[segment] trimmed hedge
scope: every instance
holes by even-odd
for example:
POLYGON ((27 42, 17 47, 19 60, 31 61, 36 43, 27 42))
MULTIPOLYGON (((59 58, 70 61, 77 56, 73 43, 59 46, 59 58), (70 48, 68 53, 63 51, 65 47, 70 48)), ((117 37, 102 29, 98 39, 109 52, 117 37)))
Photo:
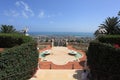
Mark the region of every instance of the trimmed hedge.
POLYGON ((0 47, 3 48, 9 48, 20 45, 27 42, 29 42, 33 39, 31 37, 20 34, 0 34, 0 47))
POLYGON ((88 60, 88 65, 91 71, 92 78, 89 80, 115 80, 115 77, 113 76, 117 76, 119 78, 116 80, 120 80, 120 63, 119 65, 120 59, 120 48, 116 48, 114 47, 110 44, 103 43, 96 41, 92 42, 91 42, 89 47, 88 50, 87 56, 88 60))
POLYGON ((23 44, 20 46, 14 47, 5 51, 1 52, 0 55, 0 80, 26 80, 32 77, 36 70, 38 61, 38 52, 36 46, 38 45, 33 41, 28 43, 23 44))
POLYGON ((98 40, 103 43, 118 44, 120 44, 120 35, 108 35, 99 37, 98 36, 98 40))

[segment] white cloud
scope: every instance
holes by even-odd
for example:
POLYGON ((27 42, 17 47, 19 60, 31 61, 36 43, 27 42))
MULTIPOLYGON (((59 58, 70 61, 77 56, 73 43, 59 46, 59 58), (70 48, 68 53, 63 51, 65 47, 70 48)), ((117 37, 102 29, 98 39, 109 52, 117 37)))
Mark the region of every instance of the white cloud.
POLYGON ((22 15, 27 18, 31 16, 34 16, 34 13, 27 3, 26 3, 22 1, 18 1, 14 4, 17 6, 22 8, 22 15))
POLYGON ((46 17, 45 16, 45 12, 44 11, 40 11, 39 15, 37 16, 40 18, 46 17))
POLYGON ((26 18, 28 18, 28 15, 23 11, 22 10, 22 15, 26 18))
POLYGON ((4 15, 8 16, 17 17, 20 15, 17 11, 13 10, 6 10, 5 12, 4 10, 4 15))
POLYGON ((62 13, 58 12, 60 13, 56 14, 47 15, 48 18, 50 18, 53 17, 51 18, 55 17, 62 16, 62 13))
POLYGON ((16 6, 20 6, 20 4, 18 0, 15 4, 16 6))
POLYGON ((41 10, 38 15, 39 18, 52 18, 57 16, 59 15, 51 14, 46 14, 44 10, 41 10))

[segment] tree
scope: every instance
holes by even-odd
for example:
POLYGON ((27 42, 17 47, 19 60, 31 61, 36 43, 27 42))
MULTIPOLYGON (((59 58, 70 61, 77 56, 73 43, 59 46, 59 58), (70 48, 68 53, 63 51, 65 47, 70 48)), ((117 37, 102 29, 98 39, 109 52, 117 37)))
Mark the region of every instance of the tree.
POLYGON ((120 27, 119 29, 120 25, 120 21, 118 17, 110 17, 112 18, 108 17, 103 24, 100 25, 105 28, 107 32, 107 34, 120 34, 120 27))
POLYGON ((94 35, 95 33, 95 35, 104 34, 109 34, 113 35, 116 34, 120 34, 120 21, 118 17, 108 17, 103 24, 101 24, 99 29, 95 31, 94 35))
POLYGON ((120 16, 120 10, 118 13, 118 16, 120 16))
POLYGON ((0 30, 1 33, 15 33, 16 31, 16 29, 11 25, 1 25, 0 30))
POLYGON ((94 35, 97 37, 98 36, 102 35, 107 34, 107 32, 105 28, 101 26, 99 26, 99 29, 95 31, 94 35))

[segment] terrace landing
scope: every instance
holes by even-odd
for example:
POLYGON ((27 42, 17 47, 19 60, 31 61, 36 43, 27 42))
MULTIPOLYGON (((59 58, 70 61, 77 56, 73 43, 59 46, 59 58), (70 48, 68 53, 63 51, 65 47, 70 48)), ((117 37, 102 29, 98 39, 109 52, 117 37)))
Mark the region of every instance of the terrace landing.
POLYGON ((38 70, 34 77, 29 80, 82 80, 80 79, 81 77, 82 70, 38 70))
POLYGON ((46 56, 43 61, 42 59, 41 61, 41 58, 39 58, 39 68, 42 69, 83 69, 84 64, 86 57, 85 53, 83 51, 79 51, 74 49, 71 49, 73 48, 69 46, 68 48, 66 47, 53 47, 50 49, 48 50, 51 50, 51 54, 46 56), (82 54, 82 57, 78 59, 75 58, 75 56, 72 56, 68 54, 69 52, 69 50, 74 50, 81 53, 79 54, 82 54))
POLYGON ((49 45, 46 49, 38 51, 40 52, 46 50, 51 50, 51 51, 53 54, 46 56, 45 61, 41 61, 40 57, 39 60, 39 64, 38 69, 36 73, 30 80, 80 80, 82 71, 84 68, 84 63, 86 59, 86 56, 84 52, 80 50, 73 49, 72 46, 64 47, 56 47, 50 48, 49 45), (76 60, 74 56, 72 56, 68 55, 68 50, 74 50, 81 53, 82 54, 82 58, 79 59, 79 61, 73 61, 76 60))

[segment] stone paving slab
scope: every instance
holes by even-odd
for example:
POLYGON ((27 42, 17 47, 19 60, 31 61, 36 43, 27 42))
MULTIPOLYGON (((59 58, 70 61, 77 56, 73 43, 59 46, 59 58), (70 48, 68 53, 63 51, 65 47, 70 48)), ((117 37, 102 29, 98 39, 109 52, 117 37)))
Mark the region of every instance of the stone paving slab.
POLYGON ((35 75, 36 77, 35 79, 34 77, 29 80, 80 80, 81 75, 80 77, 82 71, 80 70, 43 70, 39 69, 35 75))
POLYGON ((68 55, 68 51, 67 47, 52 47, 51 52, 52 54, 45 57, 46 62, 47 61, 50 61, 54 63, 54 64, 61 65, 67 64, 69 61, 73 61, 77 59, 73 56, 68 55))

